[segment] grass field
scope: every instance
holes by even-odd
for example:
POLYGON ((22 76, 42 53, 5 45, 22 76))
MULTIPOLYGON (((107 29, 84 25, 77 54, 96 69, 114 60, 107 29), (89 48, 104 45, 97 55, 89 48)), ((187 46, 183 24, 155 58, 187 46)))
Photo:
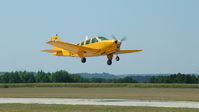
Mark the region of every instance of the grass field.
POLYGON ((195 109, 179 108, 166 108, 142 107, 126 107, 118 106, 120 107, 114 106, 92 106, 86 105, 88 106, 76 105, 55 105, 37 104, 0 104, 0 112, 198 112, 199 110, 199 109, 195 109))
POLYGON ((76 87, 81 88, 79 87, 83 88, 96 87, 119 87, 136 88, 199 88, 199 84, 160 84, 144 83, 11 83, 5 84, 1 83, 0 86, 0 88, 7 88, 24 87, 76 87))
POLYGON ((0 88, 0 97, 9 97, 28 98, 99 98, 118 99, 147 99, 166 100, 176 100, 195 101, 199 101, 199 89, 191 88, 80 88, 60 87, 41 87, 37 88, 0 88))

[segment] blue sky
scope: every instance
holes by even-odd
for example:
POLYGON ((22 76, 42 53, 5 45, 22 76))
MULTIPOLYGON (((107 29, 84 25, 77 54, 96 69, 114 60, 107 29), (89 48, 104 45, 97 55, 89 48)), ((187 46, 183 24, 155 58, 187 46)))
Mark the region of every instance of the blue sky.
POLYGON ((0 0, 0 36, 1 34, 0 49, 1 53, 0 57, 0 71, 10 71, 21 70, 34 71, 41 70, 53 72, 57 70, 64 69, 72 73, 87 72, 95 73, 106 72, 115 74, 142 73, 175 73, 179 72, 186 73, 196 73, 199 69, 199 54, 198 50, 199 46, 199 1, 197 0, 34 0, 30 1, 24 0, 0 0), (98 35, 107 37, 108 39, 113 34, 120 38, 127 36, 127 41, 123 42, 122 49, 144 49, 144 51, 139 53, 120 55, 121 61, 117 62, 113 61, 113 66, 106 66, 107 57, 98 57, 88 58, 86 64, 81 64, 80 59, 78 58, 64 57, 55 57, 50 54, 41 52, 39 50, 51 48, 52 47, 44 43, 49 40, 54 34, 58 33, 61 39, 66 42, 75 43, 84 40, 87 34, 89 37, 98 35))

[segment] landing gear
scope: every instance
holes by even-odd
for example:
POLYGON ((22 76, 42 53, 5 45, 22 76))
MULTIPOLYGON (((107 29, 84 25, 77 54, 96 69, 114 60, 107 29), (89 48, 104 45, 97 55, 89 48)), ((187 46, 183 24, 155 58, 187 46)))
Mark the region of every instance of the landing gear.
POLYGON ((82 59, 81 57, 81 62, 84 63, 86 62, 86 58, 84 56, 82 59))
POLYGON ((113 64, 112 63, 113 54, 109 54, 111 55, 107 55, 108 60, 107 63, 109 65, 113 64))
POLYGON ((107 63, 109 65, 113 64, 112 63, 112 60, 108 60, 107 63))
POLYGON ((116 61, 119 61, 120 60, 119 56, 116 56, 116 61))

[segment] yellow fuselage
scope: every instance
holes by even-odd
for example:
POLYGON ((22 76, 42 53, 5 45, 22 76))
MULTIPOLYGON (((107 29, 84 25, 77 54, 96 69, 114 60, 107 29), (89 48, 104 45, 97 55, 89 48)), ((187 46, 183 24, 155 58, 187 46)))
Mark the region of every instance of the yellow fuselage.
MULTIPOLYGON (((84 43, 84 45, 80 45, 82 46, 95 49, 99 49, 99 51, 94 53, 84 53, 84 57, 88 57, 99 56, 104 55, 113 54, 119 49, 117 48, 118 46, 115 42, 115 40, 104 40, 94 43, 85 44, 86 42, 88 40, 86 40, 82 43, 84 43)), ((73 54, 69 51, 63 49, 57 48, 58 49, 62 51, 58 52, 55 52, 54 55, 57 56, 68 56, 77 57, 81 57, 77 54, 73 54)), ((56 49, 55 47, 54 49, 56 49)))

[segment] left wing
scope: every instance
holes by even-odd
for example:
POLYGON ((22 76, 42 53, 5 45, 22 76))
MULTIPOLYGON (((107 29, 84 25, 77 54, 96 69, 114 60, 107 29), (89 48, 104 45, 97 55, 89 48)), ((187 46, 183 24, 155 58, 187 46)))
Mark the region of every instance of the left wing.
POLYGON ((119 53, 120 54, 130 53, 144 51, 141 49, 135 49, 133 50, 120 50, 119 53))
POLYGON ((64 42, 58 41, 50 41, 46 43, 60 48, 61 48, 70 52, 74 54, 78 54, 80 57, 84 57, 85 56, 94 54, 98 52, 100 50, 96 49, 90 48, 82 46, 77 45, 64 42))

